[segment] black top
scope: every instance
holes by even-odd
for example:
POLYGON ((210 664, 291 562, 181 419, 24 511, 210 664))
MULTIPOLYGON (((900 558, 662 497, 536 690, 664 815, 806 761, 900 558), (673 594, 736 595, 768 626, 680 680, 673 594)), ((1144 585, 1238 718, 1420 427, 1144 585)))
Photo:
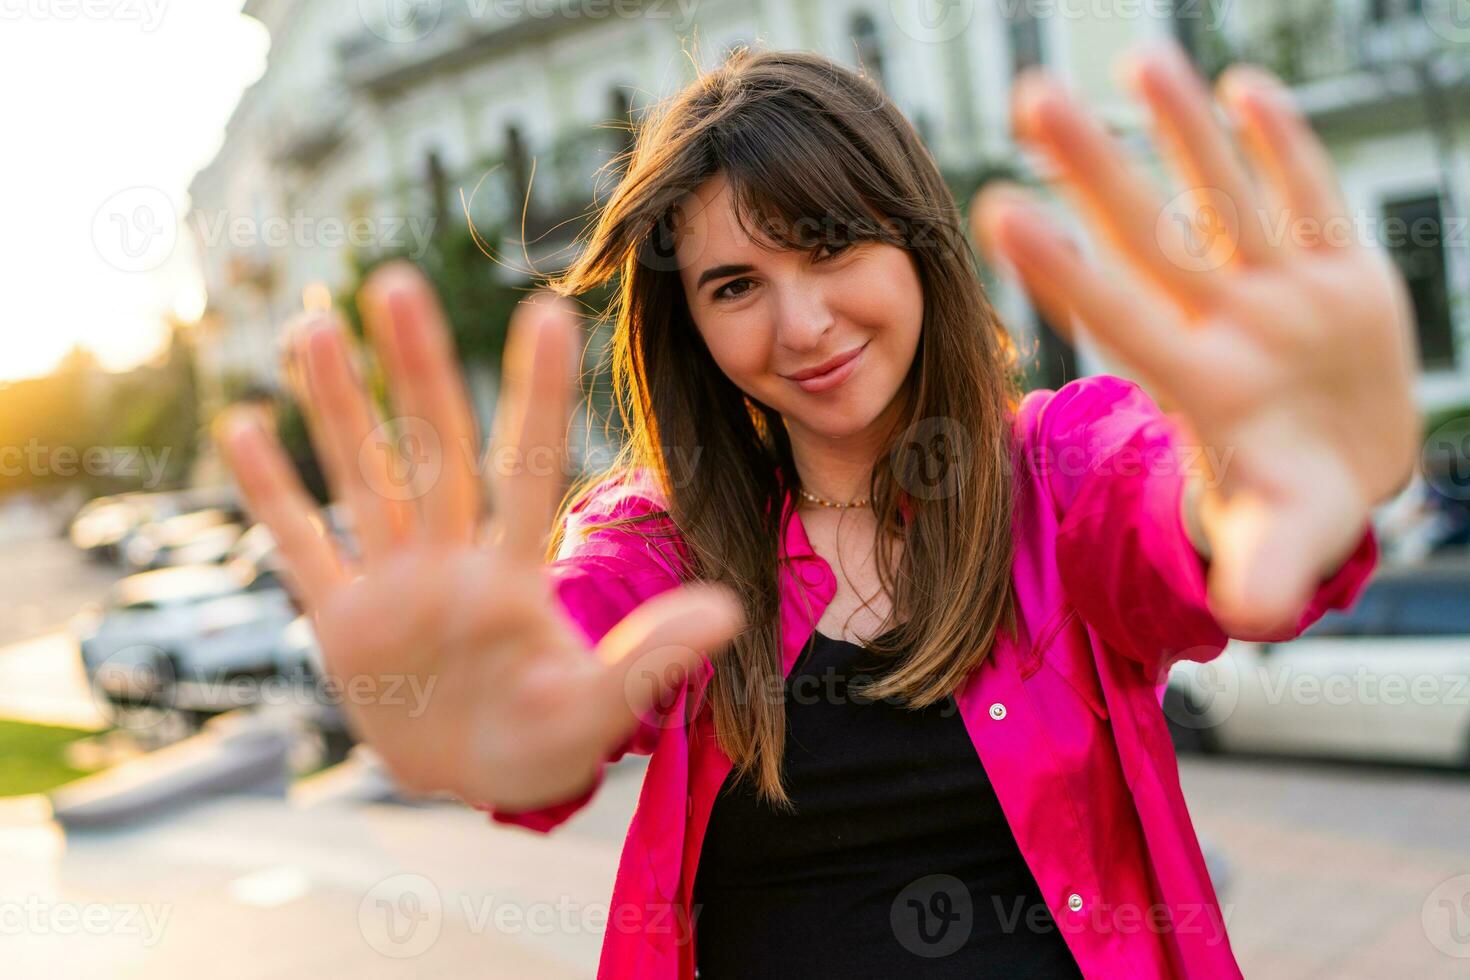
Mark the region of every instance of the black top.
POLYGON ((748 780, 736 783, 733 770, 717 797, 702 846, 694 887, 696 952, 701 980, 777 977, 1049 978, 1081 976, 1014 839, 952 697, 913 712, 894 701, 858 701, 846 685, 880 676, 885 668, 864 647, 815 632, 786 681, 786 785, 798 812, 788 815, 758 802, 748 780))

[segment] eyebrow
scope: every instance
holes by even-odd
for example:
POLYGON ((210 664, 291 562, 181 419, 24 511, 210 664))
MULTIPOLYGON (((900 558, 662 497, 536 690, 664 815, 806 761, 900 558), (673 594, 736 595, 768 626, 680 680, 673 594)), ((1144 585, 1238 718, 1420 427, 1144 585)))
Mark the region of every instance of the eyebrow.
POLYGON ((701 290, 707 282, 712 280, 754 271, 755 267, 748 264, 725 264, 711 267, 702 272, 696 284, 696 291, 701 290))

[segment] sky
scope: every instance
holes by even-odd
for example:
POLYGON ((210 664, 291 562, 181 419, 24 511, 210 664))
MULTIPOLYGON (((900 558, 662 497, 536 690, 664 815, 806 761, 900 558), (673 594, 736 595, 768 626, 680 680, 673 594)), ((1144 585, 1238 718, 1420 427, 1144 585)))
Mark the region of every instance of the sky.
POLYGON ((244 89, 264 72, 268 39, 262 26, 239 13, 243 0, 0 0, 0 175, 0 284, 0 382, 44 374, 78 342, 93 350, 108 369, 125 369, 155 354, 167 336, 163 316, 198 317, 205 299, 191 240, 174 216, 187 212, 187 184, 221 146, 226 121, 244 89))

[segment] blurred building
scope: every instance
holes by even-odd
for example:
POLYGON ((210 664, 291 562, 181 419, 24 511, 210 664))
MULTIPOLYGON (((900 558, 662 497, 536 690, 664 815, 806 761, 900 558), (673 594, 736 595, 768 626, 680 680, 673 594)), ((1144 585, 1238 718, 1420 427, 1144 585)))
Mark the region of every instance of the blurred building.
MULTIPOLYGON (((1413 286, 1424 363, 1422 394, 1429 407, 1470 399, 1470 298, 1463 207, 1470 179, 1457 147, 1465 139, 1454 109, 1470 80, 1469 28, 1425 7, 1450 0, 1158 0, 1142 3, 1071 0, 682 0, 330 0, 248 0, 243 11, 263 24, 273 39, 267 71, 240 101, 221 152, 191 185, 192 213, 208 279, 205 371, 264 379, 274 377, 273 337, 287 315, 350 282, 352 251, 416 246, 419 236, 471 213, 477 226, 497 229, 496 252, 513 262, 486 265, 486 274, 517 280, 516 260, 553 268, 581 226, 577 218, 609 189, 617 174, 599 169, 627 144, 626 122, 742 42, 813 50, 868 70, 919 128, 963 205, 978 183, 997 172, 1031 176, 1038 161, 1018 152, 1006 116, 1011 79, 1022 66, 1044 62, 1080 91, 1140 153, 1152 153, 1142 112, 1117 94, 1110 64, 1119 51, 1146 37, 1177 35, 1212 74, 1230 60, 1263 61, 1292 82, 1337 161, 1349 202, 1371 236, 1398 218, 1429 231, 1389 245, 1413 286)), ((1046 386, 1107 366, 1084 342, 1076 353, 1035 316, 1014 287, 1001 283, 992 295, 1046 386)))

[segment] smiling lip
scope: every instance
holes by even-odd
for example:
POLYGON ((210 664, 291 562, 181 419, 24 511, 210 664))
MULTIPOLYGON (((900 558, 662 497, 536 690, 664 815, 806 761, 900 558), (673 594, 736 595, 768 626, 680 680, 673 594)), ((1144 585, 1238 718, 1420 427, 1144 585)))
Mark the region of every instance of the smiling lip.
POLYGON ((860 356, 867 346, 866 341, 863 345, 849 352, 835 357, 813 369, 786 376, 808 392, 814 393, 829 390, 844 382, 856 369, 860 356))

